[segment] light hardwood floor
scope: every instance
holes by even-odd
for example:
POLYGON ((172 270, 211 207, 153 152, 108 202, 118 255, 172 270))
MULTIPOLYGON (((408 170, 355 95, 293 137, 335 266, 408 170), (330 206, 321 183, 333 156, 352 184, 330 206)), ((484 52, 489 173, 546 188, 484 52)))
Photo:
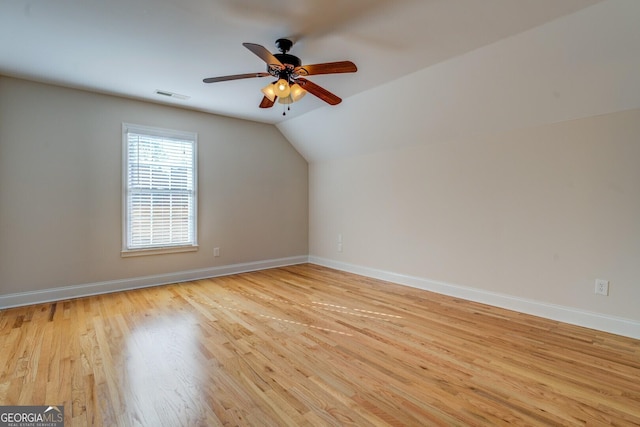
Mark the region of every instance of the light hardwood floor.
POLYGON ((640 425, 640 341, 591 330, 310 265, 303 265, 0 311, 0 405, 64 404, 66 426, 199 426, 238 425, 266 426, 333 425, 379 426, 484 425, 640 425))

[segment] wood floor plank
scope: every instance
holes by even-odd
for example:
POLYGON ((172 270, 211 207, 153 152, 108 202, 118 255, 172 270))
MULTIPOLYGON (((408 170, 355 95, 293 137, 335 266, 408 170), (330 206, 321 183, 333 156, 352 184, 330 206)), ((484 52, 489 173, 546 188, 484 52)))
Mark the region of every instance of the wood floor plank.
POLYGON ((640 425, 640 341, 389 283, 308 264, 0 311, 0 405, 64 404, 66 426, 126 426, 294 426, 535 425, 640 425))

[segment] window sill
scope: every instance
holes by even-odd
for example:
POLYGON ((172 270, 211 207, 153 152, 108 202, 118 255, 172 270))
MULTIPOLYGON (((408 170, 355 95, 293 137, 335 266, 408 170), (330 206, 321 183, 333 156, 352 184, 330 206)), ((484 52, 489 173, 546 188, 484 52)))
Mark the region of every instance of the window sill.
POLYGON ((190 252, 194 252, 199 250, 197 245, 192 246, 179 246, 175 247, 155 248, 146 249, 126 250, 121 250, 121 257, 133 257, 140 256, 157 255, 175 253, 190 252))

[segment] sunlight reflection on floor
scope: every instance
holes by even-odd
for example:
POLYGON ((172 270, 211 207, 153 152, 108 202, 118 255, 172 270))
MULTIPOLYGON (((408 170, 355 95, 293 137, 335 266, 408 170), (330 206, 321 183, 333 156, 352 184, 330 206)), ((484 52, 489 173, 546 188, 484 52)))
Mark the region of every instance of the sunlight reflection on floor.
POLYGON ((202 387, 199 375, 202 371, 205 360, 198 351, 198 332, 195 316, 169 316, 163 315, 136 328, 127 339, 125 366, 126 377, 125 381, 130 391, 125 404, 142 425, 196 425, 200 420, 200 414, 205 413, 205 408, 200 408, 201 402, 200 391, 202 387))
POLYGON ((308 303, 300 302, 250 293, 242 291, 228 291, 232 294, 223 298, 227 304, 223 304, 215 300, 211 302, 195 299, 194 301, 200 304, 208 306, 215 309, 221 309, 228 310, 251 316, 264 318, 282 323, 286 323, 348 336, 353 336, 352 334, 334 329, 306 323, 262 313, 256 313, 243 309, 232 307, 228 304, 236 304, 233 295, 241 296, 291 306, 303 307, 307 309, 328 311, 343 314, 387 322, 398 319, 403 319, 401 316, 357 308, 350 308, 345 306, 315 301, 308 303))

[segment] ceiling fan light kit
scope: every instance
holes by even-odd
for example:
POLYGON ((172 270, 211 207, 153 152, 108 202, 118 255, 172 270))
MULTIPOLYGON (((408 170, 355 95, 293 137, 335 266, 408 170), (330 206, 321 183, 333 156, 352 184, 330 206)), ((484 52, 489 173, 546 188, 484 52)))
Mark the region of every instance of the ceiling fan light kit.
POLYGON ((267 49, 260 45, 252 43, 243 43, 244 46, 264 61, 267 65, 267 72, 250 73, 208 78, 203 79, 203 83, 210 83, 250 78, 272 76, 278 80, 260 89, 264 96, 259 106, 261 108, 271 108, 277 99, 279 103, 287 105, 299 101, 309 92, 331 105, 338 105, 342 100, 338 96, 304 78, 311 75, 324 74, 349 73, 356 72, 358 68, 350 61, 344 61, 307 65, 303 66, 300 58, 287 53, 294 44, 289 39, 277 39, 276 44, 281 53, 272 54, 267 49))

